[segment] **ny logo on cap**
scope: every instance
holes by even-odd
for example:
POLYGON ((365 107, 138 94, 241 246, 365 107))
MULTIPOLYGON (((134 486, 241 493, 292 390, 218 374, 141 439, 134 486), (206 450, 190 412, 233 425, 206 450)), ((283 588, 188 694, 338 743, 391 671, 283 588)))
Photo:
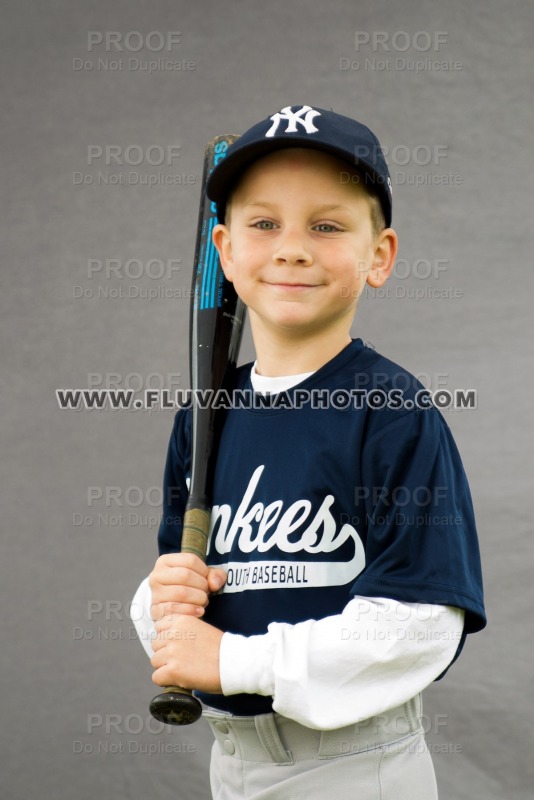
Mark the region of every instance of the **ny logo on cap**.
POLYGON ((284 132, 287 133, 293 133, 297 132, 297 125, 300 124, 308 134, 318 132, 318 128, 314 127, 313 120, 316 116, 320 116, 320 112, 308 106, 302 106, 300 110, 296 112, 292 112, 291 107, 289 105, 269 118, 273 120, 273 124, 266 133, 264 137, 273 137, 276 133, 279 125, 282 120, 286 120, 288 124, 284 132))

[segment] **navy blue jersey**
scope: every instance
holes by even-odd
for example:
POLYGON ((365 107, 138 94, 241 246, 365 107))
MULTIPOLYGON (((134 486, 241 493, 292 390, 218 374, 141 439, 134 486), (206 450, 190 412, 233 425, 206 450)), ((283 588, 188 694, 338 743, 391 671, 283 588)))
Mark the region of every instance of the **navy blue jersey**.
MULTIPOLYGON (((212 597, 203 619, 223 630, 247 636, 266 632, 269 622, 293 623, 339 614, 354 595, 391 598, 402 602, 442 604, 466 609, 465 632, 475 632, 485 626, 479 549, 469 488, 452 434, 439 411, 425 402, 423 387, 407 372, 356 339, 331 361, 292 389, 262 400, 252 390, 249 365, 238 369, 233 408, 225 413, 214 480, 212 522, 207 563, 225 568, 229 577, 222 593, 212 597)), ((176 416, 165 471, 165 507, 159 534, 159 554, 179 551, 190 464, 190 412, 181 409, 176 416)), ((235 714, 261 714, 271 710, 271 699, 254 695, 199 695, 205 702, 235 714)))

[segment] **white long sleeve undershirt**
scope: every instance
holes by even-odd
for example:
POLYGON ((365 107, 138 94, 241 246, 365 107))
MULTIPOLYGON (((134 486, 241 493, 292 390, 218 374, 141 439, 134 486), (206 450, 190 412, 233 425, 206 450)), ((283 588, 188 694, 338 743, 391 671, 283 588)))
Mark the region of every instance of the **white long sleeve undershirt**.
MULTIPOLYGON (((226 632, 222 637, 220 655, 220 675, 223 694, 252 693, 273 697, 273 710, 310 728, 333 729, 375 716, 410 699, 425 688, 446 669, 453 659, 462 635, 464 610, 440 605, 404 603, 385 598, 355 597, 347 604, 342 613, 319 620, 308 620, 297 624, 271 623, 266 634, 247 637, 226 632)), ((150 658, 153 653, 151 642, 156 629, 150 616, 151 592, 147 577, 141 584, 132 602, 131 615, 142 644, 150 658)))

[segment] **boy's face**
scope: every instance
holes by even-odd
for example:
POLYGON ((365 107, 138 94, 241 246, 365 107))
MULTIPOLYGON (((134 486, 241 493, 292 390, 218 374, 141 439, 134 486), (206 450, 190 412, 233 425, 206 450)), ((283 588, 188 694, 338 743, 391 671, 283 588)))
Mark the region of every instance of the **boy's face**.
POLYGON ((315 150, 288 149, 278 151, 257 161, 246 172, 231 197, 228 224, 215 226, 214 238, 225 274, 248 307, 254 333, 314 336, 322 333, 348 336, 358 299, 367 281, 375 287, 383 284, 392 268, 396 251, 396 237, 391 228, 373 236, 369 198, 358 183, 341 183, 340 174, 348 175, 347 165, 333 156, 315 150))

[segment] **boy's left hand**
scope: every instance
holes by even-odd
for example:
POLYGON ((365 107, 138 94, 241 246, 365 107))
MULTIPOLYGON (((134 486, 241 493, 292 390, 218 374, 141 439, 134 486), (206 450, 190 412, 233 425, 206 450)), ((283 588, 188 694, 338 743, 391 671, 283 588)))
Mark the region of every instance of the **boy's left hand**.
POLYGON ((150 662, 155 669, 152 678, 153 682, 160 686, 178 685, 184 688, 216 693, 221 693, 219 666, 219 657, 220 643, 223 635, 222 631, 195 617, 188 615, 170 615, 158 620, 155 624, 158 636, 151 642, 154 652, 150 662))

